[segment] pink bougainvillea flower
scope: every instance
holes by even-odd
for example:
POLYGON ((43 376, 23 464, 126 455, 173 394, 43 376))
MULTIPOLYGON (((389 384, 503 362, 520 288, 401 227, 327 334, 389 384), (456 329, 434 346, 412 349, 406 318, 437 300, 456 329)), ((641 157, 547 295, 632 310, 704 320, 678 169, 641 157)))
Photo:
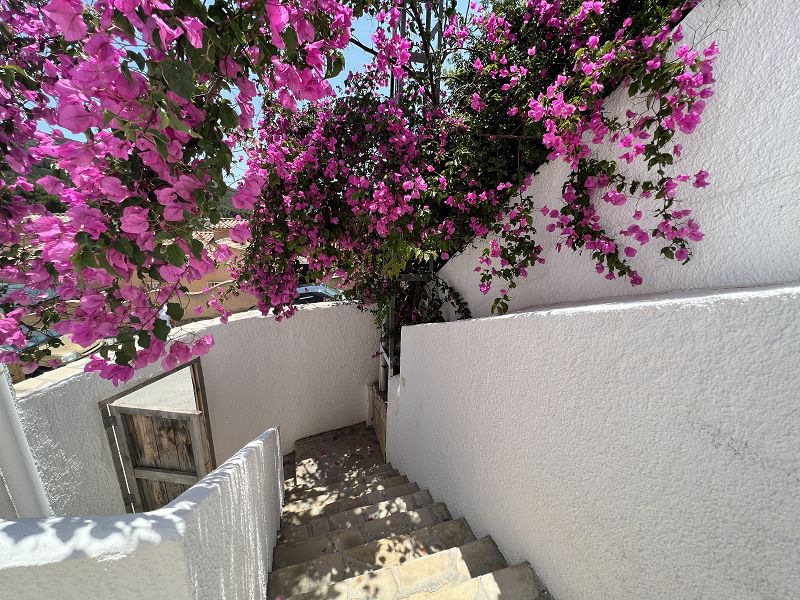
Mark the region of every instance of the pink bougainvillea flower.
POLYGON ((64 183, 53 175, 47 175, 37 180, 36 182, 43 187, 48 194, 56 195, 60 195, 64 188, 64 183))
POLYGON ((207 354, 208 352, 214 344, 214 338, 210 335, 205 335, 197 340, 192 344, 191 351, 192 355, 197 356, 201 356, 207 354))
POLYGON ((706 170, 701 170, 695 175, 695 179, 693 183, 693 187, 700 188, 707 187, 709 184, 707 180, 709 174, 706 170))
POLYGON ((244 222, 238 222, 230 231, 230 238, 235 242, 241 243, 245 243, 251 239, 252 237, 250 229, 249 224, 244 222))
POLYGON ((61 106, 58 112, 58 124, 64 127, 73 133, 82 133, 95 124, 97 120, 96 116, 85 107, 82 103, 76 102, 71 102, 61 106))
POLYGON ((203 47, 203 30, 205 26, 197 17, 188 17, 179 20, 183 27, 186 37, 192 46, 199 49, 203 47))
POLYGON ((271 36, 271 40, 273 45, 280 49, 284 49, 285 45, 283 40, 281 34, 285 29, 289 21, 289 13, 287 8, 277 2, 277 0, 268 0, 266 7, 267 16, 270 24, 271 36))
POLYGON ((159 30, 160 38, 163 46, 167 47, 171 45, 173 41, 180 37, 183 33, 183 29, 180 27, 171 27, 162 19, 156 15, 150 17, 154 20, 159 30))
POLYGON ((107 196, 110 199, 115 202, 120 202, 131 196, 131 192, 124 186, 119 178, 112 176, 106 176, 101 179, 100 183, 100 187, 107 196))
POLYGON ((82 39, 86 36, 87 28, 82 16, 82 2, 77 2, 78 8, 72 3, 67 0, 52 0, 50 3, 42 7, 42 12, 54 21, 64 37, 68 41, 77 41, 82 39))
POLYGON ((124 208, 121 223, 121 230, 127 233, 134 234, 141 234, 149 230, 148 215, 148 209, 144 207, 132 206, 124 208))
POLYGON ((0 339, 2 339, 4 343, 20 348, 26 344, 26 340, 24 335, 20 328, 20 325, 18 321, 9 317, 0 318, 0 339))
POLYGON ((241 69, 239 65, 234 59, 229 56, 225 56, 220 62, 219 65, 221 72, 228 77, 232 78, 236 78, 241 69))

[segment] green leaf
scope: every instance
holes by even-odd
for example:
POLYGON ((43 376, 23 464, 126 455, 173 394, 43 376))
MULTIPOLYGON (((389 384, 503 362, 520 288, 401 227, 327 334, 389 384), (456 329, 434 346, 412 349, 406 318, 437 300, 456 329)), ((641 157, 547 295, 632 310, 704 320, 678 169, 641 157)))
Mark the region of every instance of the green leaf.
POLYGON ((168 160, 168 148, 167 144, 161 139, 155 136, 153 140, 159 154, 164 160, 168 160))
POLYGON ((162 341, 167 341, 168 336, 171 329, 167 322, 157 317, 154 322, 153 333, 156 337, 158 339, 162 341))
POLYGON ((163 64, 162 68, 162 72, 169 89, 178 95, 186 99, 191 99, 195 89, 194 73, 190 65, 184 62, 176 61, 172 60, 163 64))
POLYGON ((144 331, 140 331, 138 334, 138 342, 140 347, 145 349, 150 347, 151 341, 150 334, 144 331))
POLYGON ((126 53, 128 59, 132 60, 138 66, 140 70, 144 70, 146 65, 146 60, 144 56, 138 52, 128 50, 126 53))
POLYGON ((119 11, 115 9, 113 14, 112 19, 113 24, 131 38, 135 38, 135 32, 133 26, 125 15, 119 11))
POLYGON ((166 256, 169 263, 175 266, 181 266, 184 264, 186 257, 184 252, 177 244, 173 243, 166 247, 166 256))
POLYGON ((283 40, 285 45, 285 50, 286 54, 291 55, 296 51, 298 44, 298 40, 297 35, 293 27, 287 26, 286 30, 281 34, 283 40))
POLYGON ((341 73, 345 66, 345 59, 343 54, 339 52, 336 52, 331 60, 329 56, 328 63, 325 78, 333 78, 337 76, 341 73))
POLYGON ((204 247, 203 243, 199 240, 193 238, 190 243, 191 250, 194 257, 198 259, 201 258, 204 247))
POLYGON ((179 303, 169 302, 167 304, 166 313, 169 317, 175 321, 180 321, 183 317, 184 313, 184 309, 179 303))
POLYGON ((234 127, 238 125, 238 116, 236 112, 227 101, 222 101, 219 106, 219 119, 221 124, 225 127, 234 127))

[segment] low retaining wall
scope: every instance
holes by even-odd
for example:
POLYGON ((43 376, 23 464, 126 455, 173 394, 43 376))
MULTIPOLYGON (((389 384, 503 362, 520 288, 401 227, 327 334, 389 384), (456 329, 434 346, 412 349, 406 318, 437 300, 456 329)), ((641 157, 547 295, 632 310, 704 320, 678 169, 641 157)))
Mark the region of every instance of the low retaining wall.
POLYGON ((264 598, 281 511, 283 475, 278 430, 270 429, 251 442, 222 465, 164 508, 146 513, 100 517, 29 519, 0 522, 0 589, 4 598, 19 600, 54 598, 65 600, 140 600, 144 598, 168 598, 172 600, 260 600, 264 598))
POLYGON ((407 327, 402 332, 402 363, 399 382, 390 384, 388 415, 388 457, 396 468, 446 502, 454 516, 467 518, 478 536, 491 534, 509 561, 529 560, 557 600, 662 600, 666 598, 772 600, 795 597, 800 584, 798 497, 800 493, 800 402, 800 286, 567 307, 468 321, 407 327))

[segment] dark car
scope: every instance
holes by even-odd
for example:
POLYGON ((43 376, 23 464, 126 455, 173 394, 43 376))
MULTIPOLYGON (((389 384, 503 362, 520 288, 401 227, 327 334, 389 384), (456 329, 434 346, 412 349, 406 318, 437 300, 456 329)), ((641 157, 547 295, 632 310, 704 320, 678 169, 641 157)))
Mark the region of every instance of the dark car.
POLYGON ((309 285, 297 288, 297 297, 295 301, 296 304, 305 304, 334 301, 340 299, 340 291, 325 285, 309 285))

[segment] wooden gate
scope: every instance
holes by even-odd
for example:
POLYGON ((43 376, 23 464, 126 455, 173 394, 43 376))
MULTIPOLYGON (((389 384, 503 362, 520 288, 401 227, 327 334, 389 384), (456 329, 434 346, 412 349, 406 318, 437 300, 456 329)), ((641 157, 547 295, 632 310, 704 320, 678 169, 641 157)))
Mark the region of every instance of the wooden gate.
POLYGON ((214 468, 206 425, 202 412, 195 410, 175 410, 169 411, 109 404, 109 409, 113 419, 123 467, 135 512, 154 510, 170 502, 208 473, 214 468))
POLYGON ((139 512, 157 509, 170 502, 216 467, 201 365, 199 359, 194 360, 170 372, 161 374, 100 403, 100 407, 127 512, 139 512), (184 369, 191 377, 191 387, 177 404, 164 401, 164 396, 155 388, 145 396, 146 401, 132 395, 153 384, 184 369))

